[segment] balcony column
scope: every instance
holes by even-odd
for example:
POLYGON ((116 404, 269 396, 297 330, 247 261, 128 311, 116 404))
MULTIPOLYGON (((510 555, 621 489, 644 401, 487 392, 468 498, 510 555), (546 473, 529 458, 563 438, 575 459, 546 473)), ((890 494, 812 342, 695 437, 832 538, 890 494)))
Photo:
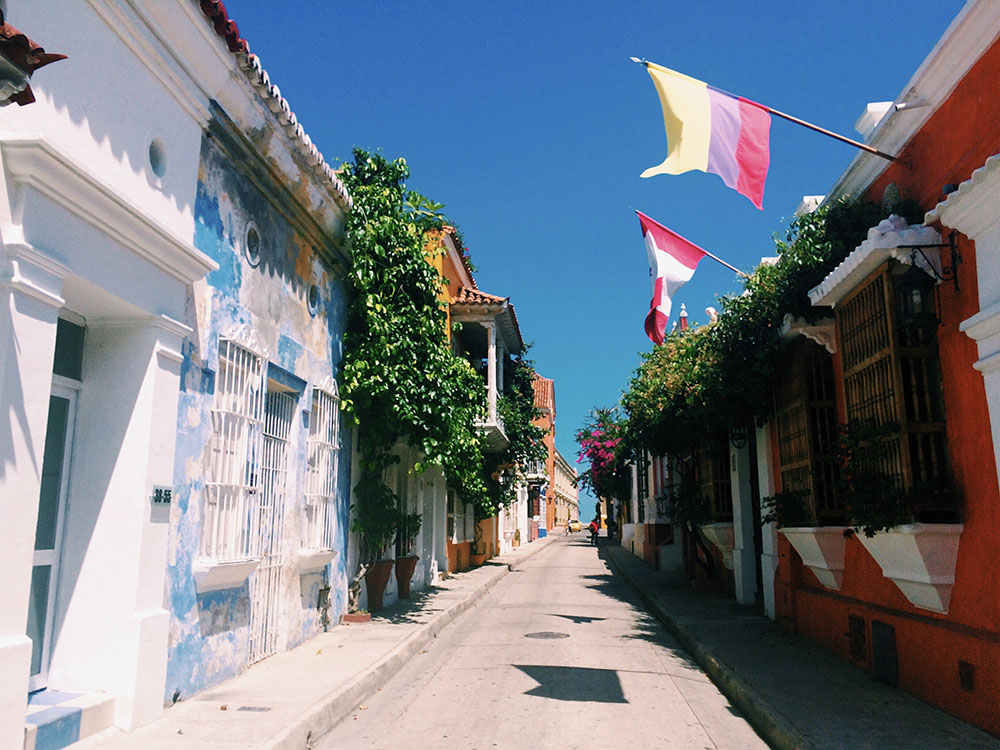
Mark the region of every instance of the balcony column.
POLYGON ((482 322, 487 332, 488 341, 487 374, 488 406, 489 420, 492 424, 497 424, 497 349, 496 322, 491 320, 482 322))

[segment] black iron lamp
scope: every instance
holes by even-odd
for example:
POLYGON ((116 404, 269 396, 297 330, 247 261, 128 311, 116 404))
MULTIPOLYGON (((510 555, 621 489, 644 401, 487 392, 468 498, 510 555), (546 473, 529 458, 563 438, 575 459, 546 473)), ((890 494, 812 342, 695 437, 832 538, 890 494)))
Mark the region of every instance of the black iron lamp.
POLYGON ((911 257, 910 268, 895 282, 899 301, 900 326, 905 336, 905 342, 909 345, 923 345, 932 340, 935 330, 940 323, 937 313, 935 295, 935 279, 917 265, 915 257, 911 257))

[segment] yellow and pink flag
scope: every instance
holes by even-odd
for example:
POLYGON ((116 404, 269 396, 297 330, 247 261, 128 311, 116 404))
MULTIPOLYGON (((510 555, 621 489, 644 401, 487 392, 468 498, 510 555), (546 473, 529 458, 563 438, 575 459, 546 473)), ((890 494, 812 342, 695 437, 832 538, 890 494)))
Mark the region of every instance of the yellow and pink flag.
POLYGON ((644 62, 657 90, 662 106, 668 146, 667 158, 659 165, 645 170, 641 176, 648 177, 659 174, 677 174, 697 170, 719 175, 726 185, 748 198, 758 209, 762 209, 764 185, 769 165, 769 133, 771 116, 768 109, 750 100, 735 96, 695 79, 653 63, 644 62))

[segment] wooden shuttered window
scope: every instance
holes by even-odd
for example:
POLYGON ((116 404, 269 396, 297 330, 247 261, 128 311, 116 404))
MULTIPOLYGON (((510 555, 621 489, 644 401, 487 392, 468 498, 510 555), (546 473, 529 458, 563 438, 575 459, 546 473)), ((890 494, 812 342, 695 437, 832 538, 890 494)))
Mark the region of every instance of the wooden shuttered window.
POLYGON ((901 302, 893 281, 903 269, 895 260, 883 264, 837 306, 836 317, 842 361, 847 418, 889 427, 892 433, 885 439, 887 451, 880 469, 905 490, 936 484, 948 486, 949 471, 940 370, 935 329, 909 329, 900 318, 901 302))
POLYGON ((697 479, 702 495, 709 499, 714 522, 727 522, 733 520, 733 505, 730 468, 730 457, 728 435, 724 434, 701 441, 697 454, 697 479))
POLYGON ((833 491, 837 473, 835 454, 837 434, 837 421, 832 356, 821 346, 804 338, 792 345, 787 367, 778 379, 775 390, 775 413, 782 491, 802 493, 807 506, 818 523, 826 526, 846 523, 844 501, 833 491))

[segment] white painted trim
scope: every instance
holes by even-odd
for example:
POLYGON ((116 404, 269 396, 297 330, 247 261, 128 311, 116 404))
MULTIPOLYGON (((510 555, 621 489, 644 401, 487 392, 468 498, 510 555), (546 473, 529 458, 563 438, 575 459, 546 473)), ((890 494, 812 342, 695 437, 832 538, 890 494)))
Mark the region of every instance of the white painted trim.
POLYGON ((801 335, 824 347, 831 354, 836 354, 835 320, 831 318, 823 318, 811 323, 801 317, 794 317, 789 313, 784 316, 780 333, 785 338, 792 338, 801 335))
POLYGON ((879 565, 884 576, 892 581, 915 607, 944 614, 948 612, 951 591, 955 581, 955 571, 961 535, 964 528, 963 524, 924 524, 917 523, 898 526, 870 537, 857 533, 858 539, 879 565))
MULTIPOLYGON (((128 198, 115 190, 40 135, 3 133, 0 137, 0 144, 5 170, 16 185, 30 186, 124 245, 136 254, 181 281, 191 283, 219 267, 217 263, 188 242, 176 236, 128 198)), ((24 236, 21 226, 5 226, 0 229, 6 243, 10 236, 15 242, 24 236)), ((10 206, 12 216, 22 216, 21 206, 10 206)), ((16 200, 23 201, 23 191, 11 191, 16 200)))
POLYGON ((462 286, 473 289, 477 288, 474 280, 467 270, 466 265, 462 260, 461 255, 461 249, 457 247, 451 234, 446 232, 444 236, 444 243, 451 261, 456 270, 459 275, 462 286))
POLYGON ((311 573, 321 572, 326 566, 338 556, 338 551, 334 550, 303 549, 298 550, 296 558, 296 567, 300 575, 311 573))
MULTIPOLYGON (((969 70, 1000 35, 1000 4, 994 0, 969 0, 955 18, 909 81, 870 137, 867 144, 892 155, 898 154, 947 99, 969 70), (896 111, 896 104, 919 101, 927 105, 896 111)), ((855 197, 869 187, 887 167, 890 162, 860 150, 845 171, 829 191, 824 205, 842 197, 855 197)))
POLYGON ((209 122, 210 116, 207 99, 184 70, 177 63, 176 59, 167 51, 162 42, 153 35, 145 21, 140 21, 136 13, 137 9, 132 2, 124 3, 119 0, 87 0, 110 30, 116 34, 133 55, 177 102, 196 122, 203 126, 209 122))
POLYGON ((829 526, 831 527, 787 527, 779 529, 802 559, 803 564, 812 571, 823 586, 839 591, 841 589, 845 567, 846 539, 844 535, 846 527, 829 526))
MULTIPOLYGON (((810 300, 814 306, 835 306, 888 258, 892 258, 903 264, 910 264, 914 262, 911 257, 912 251, 900 247, 913 245, 928 246, 942 243, 940 234, 932 228, 920 225, 908 226, 900 217, 891 216, 869 230, 867 238, 815 287, 808 292, 810 300)), ((929 272, 939 283, 942 275, 939 249, 927 246, 923 251, 923 256, 917 255, 915 262, 918 267, 929 272)))
POLYGON ((734 552, 735 531, 734 522, 718 522, 716 523, 704 524, 699 527, 702 533, 720 552, 723 559, 724 567, 729 570, 734 570, 733 556, 734 552))
POLYGON ((192 567, 192 573, 194 578, 197 593, 235 588, 242 585, 260 564, 260 558, 253 558, 242 561, 217 563, 200 558, 192 567))
POLYGON ((0 286, 12 289, 56 308, 63 308, 65 301, 61 295, 63 278, 70 274, 70 268, 23 242, 8 242, 0 253, 0 260, 4 261, 0 267, 0 286))
POLYGON ((940 221, 943 225, 956 229, 971 238, 976 238, 982 234, 1000 219, 1000 215, 996 208, 1000 195, 1000 153, 988 158, 982 167, 975 170, 969 179, 961 183, 956 191, 949 195, 925 215, 925 225, 940 221))

